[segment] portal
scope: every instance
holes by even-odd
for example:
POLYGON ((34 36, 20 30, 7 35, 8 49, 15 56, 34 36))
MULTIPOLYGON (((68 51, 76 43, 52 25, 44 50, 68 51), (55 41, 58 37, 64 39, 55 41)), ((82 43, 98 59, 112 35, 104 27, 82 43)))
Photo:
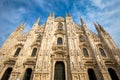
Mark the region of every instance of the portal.
POLYGON ((55 67, 54 76, 54 80, 65 80, 65 66, 63 62, 56 62, 55 67))

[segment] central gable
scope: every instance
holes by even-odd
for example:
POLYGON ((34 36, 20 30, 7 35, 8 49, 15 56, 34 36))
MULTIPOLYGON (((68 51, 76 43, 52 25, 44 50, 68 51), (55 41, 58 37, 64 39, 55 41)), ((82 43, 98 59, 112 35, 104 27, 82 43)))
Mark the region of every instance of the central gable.
POLYGON ((64 22, 66 20, 62 17, 60 16, 54 19, 56 20, 54 21, 59 22, 64 22))

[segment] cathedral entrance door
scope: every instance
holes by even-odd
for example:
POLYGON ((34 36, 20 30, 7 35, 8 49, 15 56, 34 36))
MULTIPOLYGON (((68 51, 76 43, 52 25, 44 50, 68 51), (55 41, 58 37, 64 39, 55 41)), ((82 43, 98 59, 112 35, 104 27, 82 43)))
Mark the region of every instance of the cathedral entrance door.
POLYGON ((55 67, 54 76, 54 80, 65 80, 65 67, 63 62, 56 62, 55 67))

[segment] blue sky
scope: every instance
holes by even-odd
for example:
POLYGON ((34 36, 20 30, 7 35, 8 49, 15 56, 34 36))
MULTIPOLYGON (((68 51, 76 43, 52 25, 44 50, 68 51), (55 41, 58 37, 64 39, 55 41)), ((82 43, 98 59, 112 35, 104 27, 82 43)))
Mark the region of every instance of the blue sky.
POLYGON ((0 3, 0 46, 4 45, 3 44, 10 34, 10 33, 14 31, 18 25, 25 22, 26 23, 25 32, 31 29, 31 28, 33 24, 39 16, 41 18, 40 23, 40 24, 45 23, 46 20, 50 13, 50 12, 54 12, 55 16, 55 17, 60 16, 65 17, 65 15, 68 11, 71 15, 75 23, 80 24, 80 17, 82 17, 90 30, 96 33, 96 31, 94 27, 93 22, 99 22, 104 28, 112 37, 119 47, 120 47, 120 0, 1 0, 0 3))

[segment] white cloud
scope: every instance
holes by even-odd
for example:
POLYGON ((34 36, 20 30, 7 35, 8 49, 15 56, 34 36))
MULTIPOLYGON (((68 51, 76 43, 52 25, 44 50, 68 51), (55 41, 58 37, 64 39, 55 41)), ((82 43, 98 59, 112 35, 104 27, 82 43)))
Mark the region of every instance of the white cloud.
POLYGON ((115 1, 109 0, 105 2, 102 0, 91 0, 92 3, 90 5, 86 5, 85 7, 86 13, 82 14, 84 13, 82 12, 78 9, 82 6, 81 5, 77 6, 76 5, 80 3, 74 3, 73 9, 71 11, 72 15, 74 20, 79 23, 81 21, 79 20, 80 16, 84 17, 82 18, 85 19, 86 23, 87 24, 89 29, 95 32, 94 30, 96 29, 92 26, 94 26, 92 22, 98 21, 105 29, 107 31, 108 31, 120 48, 120 36, 119 38, 120 30, 120 13, 119 15, 120 11, 120 5, 119 6, 118 2, 120 3, 120 1, 118 0, 113 0, 115 1), (93 5, 92 7, 90 6, 93 5))
POLYGON ((116 5, 114 4, 119 3, 119 0, 91 0, 92 4, 93 5, 100 9, 104 9, 111 6, 116 5))
POLYGON ((103 2, 102 0, 92 0, 94 6, 96 6, 100 8, 101 9, 105 8, 106 6, 103 2))
POLYGON ((51 1, 43 0, 34 0, 35 4, 39 6, 43 11, 47 12, 51 12, 51 9, 55 8, 53 6, 55 5, 52 5, 51 1))
MULTIPOLYGON (((83 0, 78 1, 73 1, 73 5, 69 4, 69 0, 62 0, 58 1, 58 0, 53 1, 43 0, 30 0, 32 1, 26 0, 28 1, 22 0, 19 1, 13 0, 12 1, 19 3, 26 5, 27 7, 22 6, 16 7, 12 5, 13 3, 12 4, 8 6, 4 6, 4 2, 6 1, 1 0, 3 1, 0 4, 0 11, 1 9, 0 16, 0 25, 2 21, 3 23, 4 21, 4 25, 1 26, 9 26, 7 27, 6 28, 11 27, 11 28, 9 32, 11 33, 14 27, 15 28, 17 23, 17 25, 19 24, 23 22, 23 21, 27 22, 26 25, 25 32, 29 30, 32 27, 31 22, 34 22, 36 14, 41 16, 39 17, 43 17, 42 18, 40 22, 44 22, 46 17, 48 17, 45 15, 52 11, 58 12, 59 11, 64 8, 62 5, 60 7, 58 3, 65 3, 64 4, 67 8, 71 7, 71 11, 69 12, 73 15, 72 16, 76 23, 80 24, 80 17, 82 17, 85 21, 88 26, 88 28, 95 32, 95 28, 94 27, 93 22, 98 21, 105 29, 106 30, 110 33, 113 38, 117 43, 119 46, 120 48, 120 44, 118 40, 119 39, 120 41, 119 36, 120 24, 119 20, 120 22, 120 4, 119 6, 120 1, 118 0, 91 0, 87 2, 83 0), (40 12, 41 10, 43 14, 39 13, 36 9, 37 8, 39 8, 40 12), (28 20, 24 20, 25 16, 27 19, 28 20), (26 13, 27 17, 25 15, 26 13), (7 24, 5 24, 6 21, 7 24), (33 16, 34 14, 34 18, 33 16), (45 16, 42 16, 43 15, 45 16)), ((2 36, 4 36, 9 33, 6 32, 6 34, 2 34, 2 36)), ((4 30, 2 29, 4 32, 5 30, 5 28, 4 27, 4 30)), ((59 14, 60 13, 55 13, 55 14, 59 14)), ((7 2, 11 2, 11 1, 7 1, 7 2)), ((1 34, 1 31, 0 32, 1 34)))

